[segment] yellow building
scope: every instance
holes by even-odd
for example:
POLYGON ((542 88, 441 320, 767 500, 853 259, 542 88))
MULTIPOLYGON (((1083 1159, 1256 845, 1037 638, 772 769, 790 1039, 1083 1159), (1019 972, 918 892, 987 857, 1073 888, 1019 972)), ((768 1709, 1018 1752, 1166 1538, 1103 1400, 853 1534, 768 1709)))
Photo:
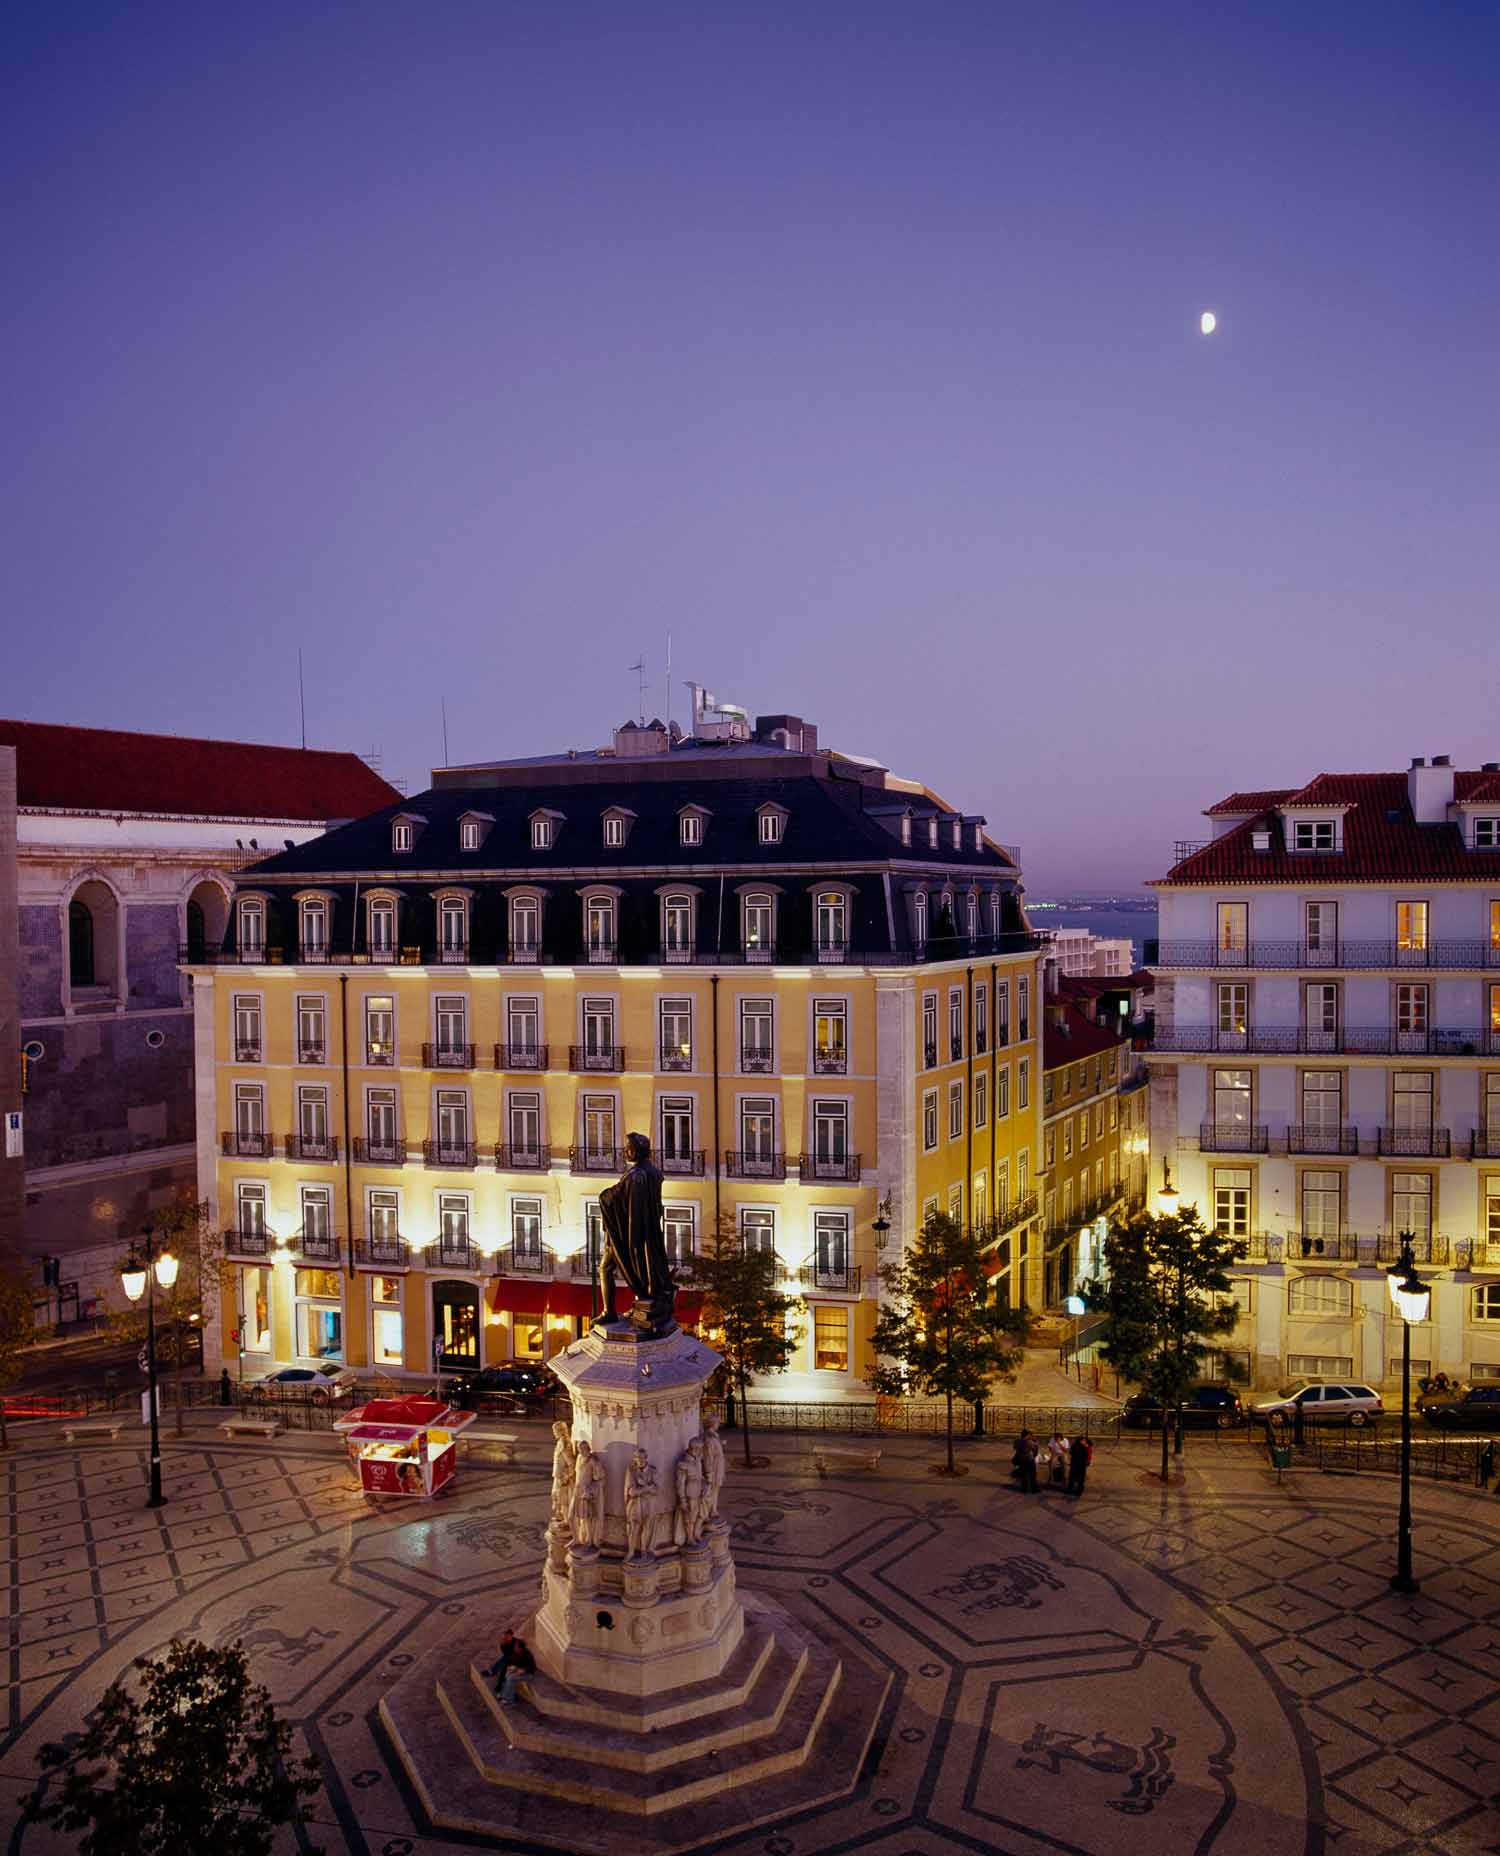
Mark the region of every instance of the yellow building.
POLYGON ((399 1375, 550 1356, 593 1316, 599 1190, 622 1171, 626 1131, 645 1131, 665 1175, 666 1230, 690 1320, 693 1260, 717 1220, 779 1257, 787 1286, 808 1301, 792 1372, 768 1390, 801 1398, 863 1393, 878 1286, 875 1273, 933 1202, 981 1223, 999 1217, 1019 1302, 1027 1220, 1034 1210, 1037 939, 1026 928, 1014 858, 924 788, 817 747, 816 729, 794 717, 699 711, 692 736, 627 726, 601 750, 439 771, 431 790, 258 865, 239 880, 224 945, 195 965, 200 1182, 225 1237, 222 1331, 209 1340, 249 1375, 314 1356, 399 1375))

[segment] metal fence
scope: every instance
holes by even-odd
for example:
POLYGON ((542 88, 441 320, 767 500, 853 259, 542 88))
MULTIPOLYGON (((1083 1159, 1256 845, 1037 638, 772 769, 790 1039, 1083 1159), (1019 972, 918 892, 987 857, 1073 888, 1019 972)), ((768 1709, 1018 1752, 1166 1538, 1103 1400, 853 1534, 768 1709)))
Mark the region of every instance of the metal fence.
MULTIPOLYGON (((1488 1478, 1481 1472, 1486 1459, 1492 1467, 1494 1446, 1488 1440, 1423 1437, 1412 1439, 1411 1470, 1413 1476, 1470 1483, 1481 1488, 1488 1478)), ((1349 1436, 1327 1441, 1320 1439, 1311 1447, 1320 1470, 1332 1471, 1400 1473, 1401 1451, 1399 1440, 1389 1437, 1369 1437, 1350 1432, 1349 1436)))

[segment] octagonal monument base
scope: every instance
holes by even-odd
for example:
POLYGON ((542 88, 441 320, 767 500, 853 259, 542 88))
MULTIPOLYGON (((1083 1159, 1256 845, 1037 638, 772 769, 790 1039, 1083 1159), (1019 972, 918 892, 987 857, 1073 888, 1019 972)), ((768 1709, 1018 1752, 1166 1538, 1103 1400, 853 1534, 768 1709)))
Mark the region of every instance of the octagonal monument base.
POLYGON ((716 1515, 693 1542, 674 1511, 674 1467, 698 1432, 702 1390, 719 1356, 680 1330, 645 1341, 627 1323, 595 1330, 554 1362, 574 1401, 573 1444, 584 1441, 604 1460, 603 1525, 596 1545, 579 1546, 555 1517, 542 1576, 540 1606, 530 1615, 493 1619, 494 1636, 476 1644, 472 1622, 457 1628, 386 1694, 379 1711, 423 1807, 436 1826, 486 1835, 508 1835, 580 1853, 692 1847, 839 1798, 853 1790, 872 1738, 890 1679, 799 1628, 779 1606, 737 1590, 727 1524, 716 1515), (623 1482, 632 1453, 642 1449, 659 1476, 661 1498, 648 1552, 626 1556, 623 1482), (516 1701, 502 1708, 481 1671, 494 1657, 499 1627, 508 1620, 533 1647, 539 1674, 521 1684, 516 1701))

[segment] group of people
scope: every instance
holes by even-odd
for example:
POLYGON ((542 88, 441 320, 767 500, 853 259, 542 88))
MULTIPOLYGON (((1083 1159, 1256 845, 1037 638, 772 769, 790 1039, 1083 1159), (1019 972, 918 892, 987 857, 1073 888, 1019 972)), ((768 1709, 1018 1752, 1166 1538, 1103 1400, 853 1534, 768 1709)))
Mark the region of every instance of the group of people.
POLYGON ((1051 1485, 1062 1487, 1067 1495, 1077 1497, 1084 1492, 1088 1469, 1093 1457, 1093 1448, 1087 1436, 1081 1434, 1071 1438, 1057 1432, 1044 1442, 1028 1429, 1023 1429, 1016 1441, 1012 1459, 1012 1473, 1017 1479, 1023 1493, 1039 1493, 1043 1476, 1051 1485))

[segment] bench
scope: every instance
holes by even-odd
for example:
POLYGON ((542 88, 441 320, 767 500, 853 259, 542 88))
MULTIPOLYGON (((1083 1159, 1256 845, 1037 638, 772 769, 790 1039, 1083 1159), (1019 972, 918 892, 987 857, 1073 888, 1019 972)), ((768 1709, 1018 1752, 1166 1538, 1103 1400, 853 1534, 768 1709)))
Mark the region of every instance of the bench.
POLYGON ((117 1440, 124 1420, 102 1420, 88 1423, 75 1423, 65 1427, 63 1433, 64 1440, 70 1444, 83 1437, 107 1437, 112 1441, 117 1440))
POLYGON ((818 1474, 828 1474, 828 1464, 854 1466, 861 1466, 873 1472, 878 1470, 882 1452, 879 1447, 836 1447, 817 1445, 812 1447, 812 1462, 818 1474))
POLYGON ((282 1427, 278 1419, 263 1419, 236 1417, 222 1422, 219 1427, 226 1436, 247 1435, 269 1438, 277 1435, 282 1427))
POLYGON ((458 1441, 462 1452, 466 1454, 468 1445, 476 1442, 496 1445, 500 1448, 502 1462, 513 1465, 515 1461, 515 1449, 520 1440, 519 1435, 471 1429, 459 1434, 458 1441))

